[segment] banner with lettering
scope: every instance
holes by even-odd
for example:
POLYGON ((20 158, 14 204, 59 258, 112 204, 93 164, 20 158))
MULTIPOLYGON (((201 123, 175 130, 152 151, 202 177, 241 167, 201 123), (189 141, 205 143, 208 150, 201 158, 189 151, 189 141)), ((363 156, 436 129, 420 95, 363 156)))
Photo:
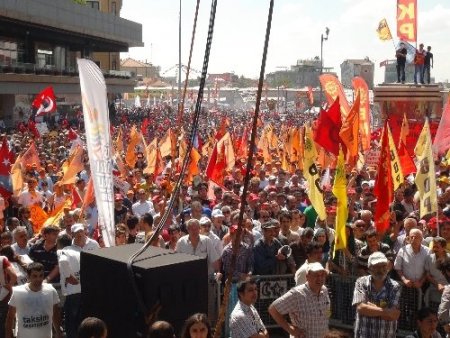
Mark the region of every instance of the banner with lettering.
POLYGON ((321 74, 319 78, 321 85, 326 95, 327 101, 330 106, 335 102, 337 96, 339 96, 340 107, 341 111, 341 117, 344 122, 350 111, 350 106, 348 102, 344 92, 343 87, 339 80, 335 75, 329 74, 321 74))
POLYGON ((417 42, 417 0, 397 0, 397 35, 400 40, 404 41, 417 42))
POLYGON ((364 151, 370 149, 371 139, 371 134, 370 121, 369 92, 368 85, 362 77, 355 77, 352 79, 352 83, 355 93, 356 98, 358 91, 360 95, 359 118, 359 128, 361 144, 364 151))
POLYGON ((92 61, 85 59, 77 59, 79 73, 83 108, 88 152, 93 182, 98 213, 98 225, 101 230, 105 246, 115 246, 114 200, 113 188, 112 159, 112 146, 110 134, 110 127, 108 115, 106 84, 102 73, 98 66, 92 61))

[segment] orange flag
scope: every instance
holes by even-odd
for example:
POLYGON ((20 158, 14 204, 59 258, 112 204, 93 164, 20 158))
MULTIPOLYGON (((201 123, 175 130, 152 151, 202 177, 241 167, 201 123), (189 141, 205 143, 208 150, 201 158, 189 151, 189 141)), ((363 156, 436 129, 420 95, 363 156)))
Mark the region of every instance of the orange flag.
POLYGON ((115 144, 116 151, 120 154, 124 151, 123 142, 122 128, 119 128, 119 131, 116 139, 115 144))
POLYGON ((360 96, 358 92, 354 103, 348 115, 345 119, 342 126, 339 134, 343 143, 345 144, 347 151, 347 162, 351 165, 355 164, 358 157, 359 133, 359 116, 360 96))
POLYGON ((30 212, 30 216, 31 222, 33 226, 33 231, 35 234, 39 233, 45 222, 48 218, 48 214, 39 206, 37 205, 33 205, 29 207, 30 212))
POLYGON ((187 182, 191 183, 194 177, 200 173, 200 171, 198 167, 198 162, 200 161, 201 157, 201 156, 197 150, 198 149, 192 148, 190 155, 190 162, 189 164, 186 178, 187 182))
POLYGON ((71 198, 67 198, 65 202, 61 204, 58 208, 53 210, 48 216, 47 220, 44 222, 43 226, 46 226, 56 224, 61 220, 64 215, 64 210, 67 206, 67 208, 71 208, 72 204, 72 200, 71 198))
POLYGON ((64 175, 61 180, 61 184, 74 184, 76 180, 76 175, 84 169, 84 165, 83 161, 84 155, 84 149, 78 145, 63 165, 62 168, 64 175))
POLYGON ((26 169, 26 165, 31 165, 36 164, 37 168, 37 169, 41 169, 39 156, 34 142, 32 141, 29 147, 26 152, 22 155, 21 159, 21 163, 22 169, 26 169))
POLYGON ((159 148, 161 155, 162 159, 163 158, 169 155, 173 157, 175 153, 176 141, 176 137, 174 133, 170 130, 170 127, 164 136, 159 143, 159 148))
POLYGON ((19 155, 16 159, 15 163, 11 166, 11 178, 13 190, 13 194, 14 196, 18 196, 22 190, 24 185, 24 183, 21 165, 21 156, 19 155))
POLYGON ((319 76, 319 79, 322 86, 326 95, 327 101, 330 106, 335 102, 337 96, 339 96, 339 100, 342 118, 345 119, 350 111, 350 106, 345 95, 342 84, 340 83, 338 78, 334 75, 330 74, 324 74, 319 76))
POLYGON ((130 138, 129 143, 127 147, 127 150, 125 160, 126 162, 130 168, 134 168, 137 158, 136 160, 135 147, 140 143, 141 139, 140 135, 136 128, 137 127, 133 125, 133 126, 130 132, 130 138))
POLYGON ((354 77, 352 81, 355 93, 359 92, 360 96, 359 120, 360 134, 361 144, 364 151, 370 149, 371 143, 370 113, 369 98, 369 89, 367 84, 362 77, 354 77))
POLYGON ((155 139, 147 146, 146 151, 147 166, 144 170, 143 172, 146 173, 150 174, 154 174, 155 177, 159 175, 163 170, 162 165, 162 160, 160 152, 158 148, 158 142, 157 138, 153 138, 155 139))
POLYGON ((230 123, 227 117, 223 117, 221 121, 221 123, 219 127, 215 136, 216 140, 220 140, 225 134, 227 131, 227 129, 230 124, 230 123))
POLYGON ((93 202, 95 201, 95 194, 92 177, 90 177, 88 183, 87 182, 86 192, 83 201, 82 208, 83 210, 93 202))

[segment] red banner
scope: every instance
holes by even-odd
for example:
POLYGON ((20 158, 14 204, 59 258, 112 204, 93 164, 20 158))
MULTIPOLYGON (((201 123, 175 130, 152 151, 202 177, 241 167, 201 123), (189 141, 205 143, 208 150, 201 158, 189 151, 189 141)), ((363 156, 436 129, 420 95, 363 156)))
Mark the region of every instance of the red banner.
POLYGON ((359 121, 360 137, 363 151, 370 149, 371 136, 370 133, 371 129, 370 128, 369 98, 369 91, 366 81, 361 77, 355 77, 352 79, 352 83, 355 93, 355 97, 357 96, 358 90, 360 95, 359 121))
POLYGON ((413 42, 417 41, 417 0, 397 0, 397 35, 400 40, 405 41, 413 42))
POLYGON ((343 87, 336 76, 329 74, 324 74, 319 76, 320 82, 326 95, 328 104, 331 105, 335 102, 337 96, 339 96, 339 100, 340 104, 342 121, 345 121, 345 119, 349 113, 350 109, 350 106, 347 100, 344 92, 343 87))
MULTIPOLYGON (((414 154, 414 149, 424 124, 424 122, 420 121, 409 120, 409 133, 406 138, 406 147, 409 154, 414 154)), ((395 144, 398 145, 401 127, 402 125, 402 117, 395 115, 391 115, 389 119, 389 125, 391 129, 395 144)), ((438 128, 438 123, 434 121, 430 121, 430 129, 432 140, 435 136, 438 128)))

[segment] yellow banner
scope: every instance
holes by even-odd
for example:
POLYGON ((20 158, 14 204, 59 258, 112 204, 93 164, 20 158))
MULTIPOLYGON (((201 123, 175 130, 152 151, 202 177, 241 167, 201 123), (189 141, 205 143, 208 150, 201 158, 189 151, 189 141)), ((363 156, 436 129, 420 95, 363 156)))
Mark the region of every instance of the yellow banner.
POLYGON ((303 174, 308 184, 308 189, 307 193, 310 200, 314 208, 318 215, 319 219, 324 220, 326 219, 326 214, 322 190, 320 186, 320 175, 315 162, 317 155, 315 144, 313 140, 311 127, 307 126, 305 132, 304 159, 304 165, 303 174))
POLYGON ((389 142, 389 146, 391 165, 391 171, 394 188, 395 192, 403 182, 404 184, 404 178, 403 173, 395 144, 389 126, 387 126, 388 136, 389 142))
POLYGON ((335 227, 336 232, 334 249, 333 256, 337 250, 341 249, 345 249, 347 247, 346 224, 348 216, 347 195, 347 183, 345 167, 345 161, 342 149, 340 149, 337 164, 332 192, 336 196, 337 200, 337 205, 335 227))

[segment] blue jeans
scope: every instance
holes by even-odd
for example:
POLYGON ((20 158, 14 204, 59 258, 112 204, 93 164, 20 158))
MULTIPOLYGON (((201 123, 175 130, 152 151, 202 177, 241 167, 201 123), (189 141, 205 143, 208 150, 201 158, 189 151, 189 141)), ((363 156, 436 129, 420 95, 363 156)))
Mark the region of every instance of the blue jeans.
POLYGON ((78 294, 68 295, 65 300, 64 307, 64 314, 66 337, 69 338, 77 338, 77 333, 78 327, 81 322, 81 295, 79 292, 78 294))
POLYGON ((417 85, 418 82, 417 77, 418 73, 420 77, 420 83, 424 84, 424 65, 417 65, 416 63, 415 68, 414 81, 417 85))

